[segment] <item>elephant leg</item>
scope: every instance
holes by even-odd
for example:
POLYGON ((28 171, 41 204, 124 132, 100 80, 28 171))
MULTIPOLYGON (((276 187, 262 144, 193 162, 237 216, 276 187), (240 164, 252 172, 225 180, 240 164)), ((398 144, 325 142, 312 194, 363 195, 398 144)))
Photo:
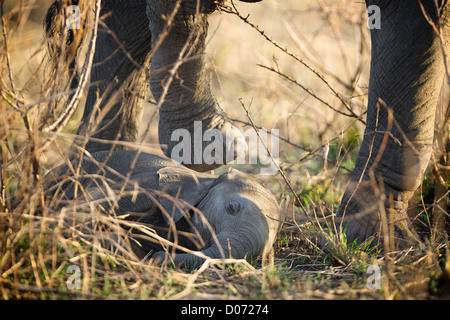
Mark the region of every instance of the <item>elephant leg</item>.
POLYGON ((436 26, 440 19, 446 49, 448 49, 448 4, 442 8, 438 18, 434 0, 422 0, 423 8, 420 7, 419 2, 366 0, 367 6, 376 5, 381 9, 381 29, 371 29, 372 53, 368 101, 367 122, 364 137, 350 182, 343 197, 337 216, 343 218, 341 228, 346 230, 347 240, 362 242, 377 234, 381 235, 385 245, 394 246, 390 239, 397 239, 397 245, 414 238, 406 212, 408 201, 421 183, 431 155, 433 144, 435 114, 442 80, 445 73, 441 41, 430 23, 431 19, 436 26), (424 16, 423 9, 427 12, 428 20, 424 16))
MULTIPOLYGON (((93 66, 91 74, 91 84, 88 94, 81 125, 78 129, 77 135, 107 140, 136 141, 138 132, 138 122, 144 104, 148 97, 149 91, 145 72, 138 72, 143 66, 150 51, 151 43, 151 36, 148 26, 148 20, 146 14, 146 0, 135 0, 129 1, 110 0, 102 2, 101 14, 102 18, 99 27, 93 66)), ((112 145, 94 140, 87 140, 86 149, 91 152, 110 149, 112 145)), ((76 144, 82 144, 82 139, 76 144)))
POLYGON ((150 88, 159 108, 159 142, 164 148, 166 155, 173 158, 172 151, 179 142, 171 137, 177 129, 188 130, 192 138, 187 147, 193 156, 182 164, 199 171, 204 171, 216 168, 226 163, 228 159, 234 160, 235 153, 227 157, 230 151, 234 149, 234 139, 238 140, 236 145, 245 148, 245 139, 239 130, 229 119, 212 94, 205 67, 205 45, 208 27, 207 17, 213 5, 213 1, 207 0, 185 0, 177 7, 177 0, 147 0, 147 10, 152 36, 152 44, 156 50, 152 58, 150 82, 150 88), (201 154, 195 154, 194 144, 201 144, 201 152, 205 149, 205 141, 195 141, 194 128, 195 124, 201 123, 201 134, 210 129, 217 129, 223 139, 220 144, 224 149, 217 151, 222 153, 223 159, 212 164, 206 164, 201 154), (167 22, 173 12, 177 12, 173 21, 167 22))

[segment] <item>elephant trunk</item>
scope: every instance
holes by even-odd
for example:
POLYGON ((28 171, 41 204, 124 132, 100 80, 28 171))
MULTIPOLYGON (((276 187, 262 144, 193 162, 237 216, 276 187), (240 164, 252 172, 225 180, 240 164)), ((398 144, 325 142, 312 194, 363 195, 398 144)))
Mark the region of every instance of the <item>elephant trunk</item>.
MULTIPOLYGON (((237 259, 250 259, 263 253, 265 246, 268 242, 268 230, 258 230, 253 226, 244 227, 240 226, 238 232, 234 232, 229 230, 220 232, 217 236, 217 241, 211 238, 211 244, 212 245, 198 252, 212 259, 226 259, 230 258, 237 259)), ((173 261, 176 265, 181 264, 188 267, 197 267, 204 263, 206 259, 191 253, 181 253, 174 256, 173 261)), ((154 255, 154 257, 161 259, 164 254, 160 252, 154 255)))
MULTIPOLYGON (((396 233, 403 238, 413 237, 410 231, 406 210, 408 201, 421 182, 432 151, 435 113, 443 77, 445 73, 440 39, 424 16, 424 9, 437 26, 435 1, 421 1, 423 8, 417 2, 388 2, 367 0, 367 6, 376 5, 380 8, 381 29, 371 29, 372 52, 367 115, 367 127, 350 183, 344 195, 337 216, 351 218, 343 223, 343 229, 347 224, 347 239, 362 242, 380 230, 382 216, 390 217, 391 225, 396 233), (366 212, 361 219, 351 219, 352 214, 366 212)), ((445 27, 448 11, 448 5, 441 10, 441 25, 445 27)), ((448 34, 448 28, 444 28, 444 34, 448 34)))

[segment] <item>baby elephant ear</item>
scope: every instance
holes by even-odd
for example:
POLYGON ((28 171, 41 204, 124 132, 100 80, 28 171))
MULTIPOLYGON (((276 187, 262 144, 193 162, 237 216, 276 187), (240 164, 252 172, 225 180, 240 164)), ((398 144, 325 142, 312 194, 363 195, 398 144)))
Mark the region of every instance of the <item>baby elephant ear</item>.
POLYGON ((186 168, 168 167, 158 170, 157 173, 159 178, 158 191, 161 191, 158 197, 159 202, 164 210, 163 215, 166 222, 169 222, 172 217, 175 223, 182 218, 191 208, 196 206, 207 194, 210 189, 218 178, 214 176, 203 173, 195 172, 186 168))

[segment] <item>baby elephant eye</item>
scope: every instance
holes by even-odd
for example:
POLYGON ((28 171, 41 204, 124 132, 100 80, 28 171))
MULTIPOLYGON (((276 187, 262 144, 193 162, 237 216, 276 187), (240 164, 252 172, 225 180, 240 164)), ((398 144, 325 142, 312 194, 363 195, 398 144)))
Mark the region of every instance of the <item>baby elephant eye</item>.
POLYGON ((238 214, 241 208, 240 203, 235 201, 231 201, 227 203, 226 208, 227 213, 231 215, 235 215, 238 214))

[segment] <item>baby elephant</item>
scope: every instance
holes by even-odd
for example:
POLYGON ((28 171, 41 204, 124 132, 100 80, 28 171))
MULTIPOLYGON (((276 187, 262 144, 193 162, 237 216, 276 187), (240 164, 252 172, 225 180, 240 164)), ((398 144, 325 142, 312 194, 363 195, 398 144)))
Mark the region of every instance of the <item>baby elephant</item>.
POLYGON ((150 257, 160 261, 167 257, 173 259, 174 264, 183 264, 189 267, 198 266, 204 262, 206 257, 219 258, 251 259, 262 254, 265 249, 269 251, 273 244, 280 226, 280 208, 274 196, 260 181, 249 175, 233 169, 219 176, 196 172, 161 156, 133 151, 103 151, 92 154, 92 157, 84 158, 81 164, 82 172, 79 176, 69 173, 67 165, 55 170, 49 176, 56 190, 55 183, 70 180, 70 183, 62 183, 66 199, 71 201, 82 197, 83 202, 89 199, 98 208, 131 221, 125 227, 132 235, 132 249, 139 258, 150 257), (168 240, 177 245, 168 249, 168 242, 168 240), (146 227, 147 232, 143 232, 137 225, 146 227))

